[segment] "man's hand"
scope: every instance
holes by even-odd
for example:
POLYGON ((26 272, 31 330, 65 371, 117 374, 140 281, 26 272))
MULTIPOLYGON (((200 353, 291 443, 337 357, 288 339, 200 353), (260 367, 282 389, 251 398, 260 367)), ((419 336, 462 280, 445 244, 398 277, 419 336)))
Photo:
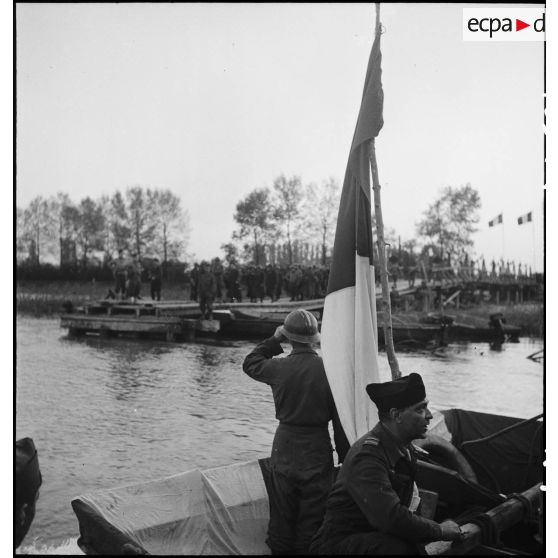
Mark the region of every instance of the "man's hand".
POLYGON ((439 524, 442 531, 442 540, 447 541, 451 541, 460 540, 462 537, 462 533, 461 529, 458 524, 451 520, 447 520, 439 524))
POLYGON ((275 331, 274 333, 274 337, 280 342, 284 341, 287 339, 283 334, 281 331, 282 327, 283 326, 278 326, 275 331))

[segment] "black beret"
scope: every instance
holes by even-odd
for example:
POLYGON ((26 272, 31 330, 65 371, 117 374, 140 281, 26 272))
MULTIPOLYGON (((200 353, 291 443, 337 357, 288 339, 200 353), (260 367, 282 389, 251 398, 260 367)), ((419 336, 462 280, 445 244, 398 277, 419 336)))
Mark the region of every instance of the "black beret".
POLYGON ((42 480, 37 453, 32 438, 24 438, 15 442, 15 465, 16 499, 16 507, 19 509, 22 505, 26 503, 30 504, 34 502, 36 494, 41 485, 42 480))
POLYGON ((412 373, 407 376, 404 376, 392 381, 381 383, 371 383, 366 386, 366 390, 370 398, 381 412, 387 412, 392 408, 401 409, 423 401, 426 397, 424 384, 420 375, 416 373, 412 373))

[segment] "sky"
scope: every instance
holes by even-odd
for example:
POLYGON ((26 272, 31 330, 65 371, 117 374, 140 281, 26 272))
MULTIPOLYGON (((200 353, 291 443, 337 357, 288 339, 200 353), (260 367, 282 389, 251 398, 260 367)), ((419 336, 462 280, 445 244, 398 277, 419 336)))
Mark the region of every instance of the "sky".
MULTIPOLYGON (((17 205, 24 208, 34 196, 67 192, 75 203, 87 196, 97 197, 136 185, 173 190, 189 213, 191 232, 188 250, 198 259, 224 255, 219 248, 232 237, 236 204, 255 188, 270 186, 280 173, 301 175, 303 182, 321 182, 332 176, 342 182, 360 104, 365 72, 374 34, 374 4, 96 4, 16 4, 17 76, 17 205)), ((481 195, 479 231, 475 236, 475 256, 516 261, 543 270, 544 63, 542 42, 466 42, 462 36, 463 7, 475 4, 395 4, 381 5, 384 106, 384 126, 375 143, 382 191, 384 222, 406 240, 415 236, 416 224, 444 186, 459 187, 469 182, 481 195), (534 222, 518 227, 516 218, 532 210, 534 222), (488 221, 503 212, 504 224, 489 229, 488 221)))

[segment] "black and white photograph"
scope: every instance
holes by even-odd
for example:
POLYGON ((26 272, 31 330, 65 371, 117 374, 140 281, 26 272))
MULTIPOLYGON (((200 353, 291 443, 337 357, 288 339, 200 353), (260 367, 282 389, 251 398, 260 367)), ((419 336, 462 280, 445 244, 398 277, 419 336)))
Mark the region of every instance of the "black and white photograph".
POLYGON ((545 3, 79 3, 13 3, 14 162, 13 243, 14 274, 13 473, 14 554, 300 555, 542 555, 546 550, 546 405, 548 398, 546 340, 546 258, 550 251, 546 163, 547 16, 545 3))

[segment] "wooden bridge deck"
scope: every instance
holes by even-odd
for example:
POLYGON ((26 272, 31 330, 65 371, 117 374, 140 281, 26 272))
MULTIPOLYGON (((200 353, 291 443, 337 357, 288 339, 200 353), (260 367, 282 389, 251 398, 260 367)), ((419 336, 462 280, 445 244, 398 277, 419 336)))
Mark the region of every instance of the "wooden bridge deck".
MULTIPOLYGON (((179 338, 193 339, 197 333, 216 333, 231 320, 244 313, 246 318, 257 319, 263 317, 280 320, 293 309, 302 307, 314 313, 319 320, 323 315, 324 299, 302 300, 294 301, 284 298, 274 302, 221 302, 213 304, 216 320, 201 320, 198 302, 179 300, 154 301, 149 299, 140 299, 135 302, 111 300, 94 301, 61 316, 61 328, 68 328, 71 337, 91 333, 106 336, 134 334, 138 336, 163 336, 170 341, 179 338)), ((415 286, 409 287, 407 280, 396 281, 397 303, 398 309, 406 311, 413 309, 427 312, 431 311, 437 296, 442 295, 442 308, 446 308, 450 303, 458 310, 463 292, 489 291, 495 302, 521 302, 537 291, 537 282, 531 279, 525 282, 479 281, 464 282, 461 278, 455 276, 450 279, 442 277, 435 282, 425 285, 415 280, 415 286)), ((377 289, 377 297, 381 297, 381 290, 377 289)))

